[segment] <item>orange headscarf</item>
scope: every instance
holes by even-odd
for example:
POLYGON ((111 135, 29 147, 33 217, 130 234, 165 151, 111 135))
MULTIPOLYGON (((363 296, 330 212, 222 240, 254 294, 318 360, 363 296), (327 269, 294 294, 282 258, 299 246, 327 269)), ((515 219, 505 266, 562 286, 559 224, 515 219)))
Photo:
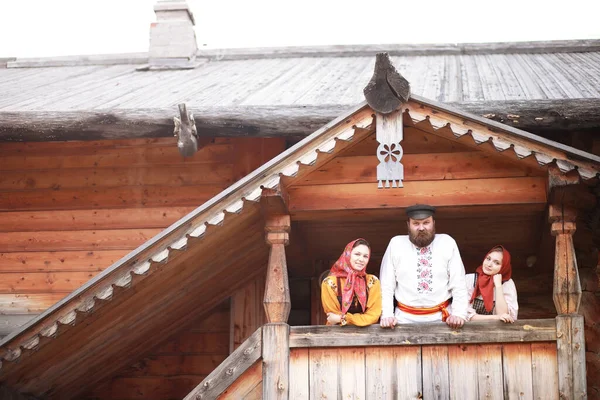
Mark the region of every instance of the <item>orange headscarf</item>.
MULTIPOLYGON (((488 312, 492 312, 494 305, 494 288, 493 277, 484 273, 483 268, 483 263, 476 269, 477 277, 477 282, 471 298, 471 302, 480 294, 482 295, 485 307, 488 312)), ((502 246, 494 246, 486 255, 484 259, 497 248, 502 249, 503 256, 502 263, 499 273, 502 275, 502 281, 503 283, 511 279, 512 270, 510 253, 502 246)))
POLYGON ((363 311, 366 309, 367 294, 366 293, 366 264, 364 269, 360 271, 357 271, 352 268, 350 262, 351 255, 354 245, 360 238, 347 244, 342 254, 332 267, 330 271, 330 275, 347 279, 342 291, 342 305, 341 303, 342 314, 346 314, 352 303, 355 294, 360 303, 363 311))

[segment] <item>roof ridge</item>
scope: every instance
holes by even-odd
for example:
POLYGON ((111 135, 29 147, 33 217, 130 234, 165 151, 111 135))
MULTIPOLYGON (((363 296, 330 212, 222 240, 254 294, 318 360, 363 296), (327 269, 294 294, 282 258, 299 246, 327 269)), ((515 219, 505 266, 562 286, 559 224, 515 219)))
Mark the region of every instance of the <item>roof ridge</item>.
MULTIPOLYGON (((321 57, 371 57, 378 52, 388 52, 390 56, 424 56, 470 54, 502 54, 547 53, 600 52, 600 39, 580 39, 578 40, 561 40, 539 41, 473 43, 431 43, 330 45, 241 48, 202 48, 198 50, 197 57, 216 61, 227 60, 235 60, 281 58, 321 57)), ((134 64, 144 64, 148 62, 148 52, 138 52, 136 53, 79 55, 21 58, 17 58, 7 62, 9 68, 99 65, 134 64)))

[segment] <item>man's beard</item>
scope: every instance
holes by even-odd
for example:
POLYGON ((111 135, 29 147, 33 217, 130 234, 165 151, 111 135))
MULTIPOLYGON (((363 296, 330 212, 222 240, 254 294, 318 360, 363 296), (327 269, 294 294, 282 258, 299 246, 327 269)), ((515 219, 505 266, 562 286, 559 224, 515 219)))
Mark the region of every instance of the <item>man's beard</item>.
POLYGON ((409 229, 409 240, 418 247, 420 248, 429 246, 433 241, 435 236, 436 231, 434 226, 430 231, 425 230, 421 232, 418 231, 414 232, 409 229))

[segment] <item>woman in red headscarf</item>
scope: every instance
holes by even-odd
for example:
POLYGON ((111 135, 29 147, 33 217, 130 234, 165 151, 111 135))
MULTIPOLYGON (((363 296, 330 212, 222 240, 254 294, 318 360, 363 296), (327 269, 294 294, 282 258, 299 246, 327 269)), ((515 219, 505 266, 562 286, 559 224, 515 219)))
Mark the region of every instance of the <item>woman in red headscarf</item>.
POLYGON ((382 310, 381 299, 381 287, 378 278, 373 275, 366 274, 366 269, 370 256, 370 245, 365 239, 356 239, 346 246, 343 253, 332 267, 328 275, 323 281, 321 287, 321 297, 324 310, 327 315, 327 325, 347 325, 366 326, 378 322, 382 310))
POLYGON ((468 292, 471 299, 470 306, 468 310, 468 320, 501 320, 507 323, 513 323, 517 318, 518 310, 517 293, 515 285, 511 278, 512 270, 510 253, 502 246, 497 246, 488 252, 482 264, 477 269, 475 274, 466 274, 466 280, 468 292))

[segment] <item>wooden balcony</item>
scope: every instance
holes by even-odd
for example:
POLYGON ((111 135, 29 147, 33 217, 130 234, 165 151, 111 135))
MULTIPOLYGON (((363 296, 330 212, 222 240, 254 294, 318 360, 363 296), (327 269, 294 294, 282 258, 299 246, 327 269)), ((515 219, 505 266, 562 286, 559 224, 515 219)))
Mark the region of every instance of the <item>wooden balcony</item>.
POLYGON ((585 393, 583 318, 573 315, 562 315, 554 319, 520 320, 511 325, 498 322, 474 322, 466 324, 462 329, 454 330, 441 323, 401 325, 392 330, 373 326, 362 328, 357 327, 319 326, 289 327, 285 324, 267 324, 258 330, 185 398, 190 399, 417 399, 548 399, 579 398, 585 393), (268 348, 272 343, 265 335, 272 335, 273 326, 288 329, 288 341, 274 350, 286 361, 287 370, 278 368, 278 362, 267 361, 273 350, 268 348), (267 380, 275 384, 271 387, 264 386, 267 380))

